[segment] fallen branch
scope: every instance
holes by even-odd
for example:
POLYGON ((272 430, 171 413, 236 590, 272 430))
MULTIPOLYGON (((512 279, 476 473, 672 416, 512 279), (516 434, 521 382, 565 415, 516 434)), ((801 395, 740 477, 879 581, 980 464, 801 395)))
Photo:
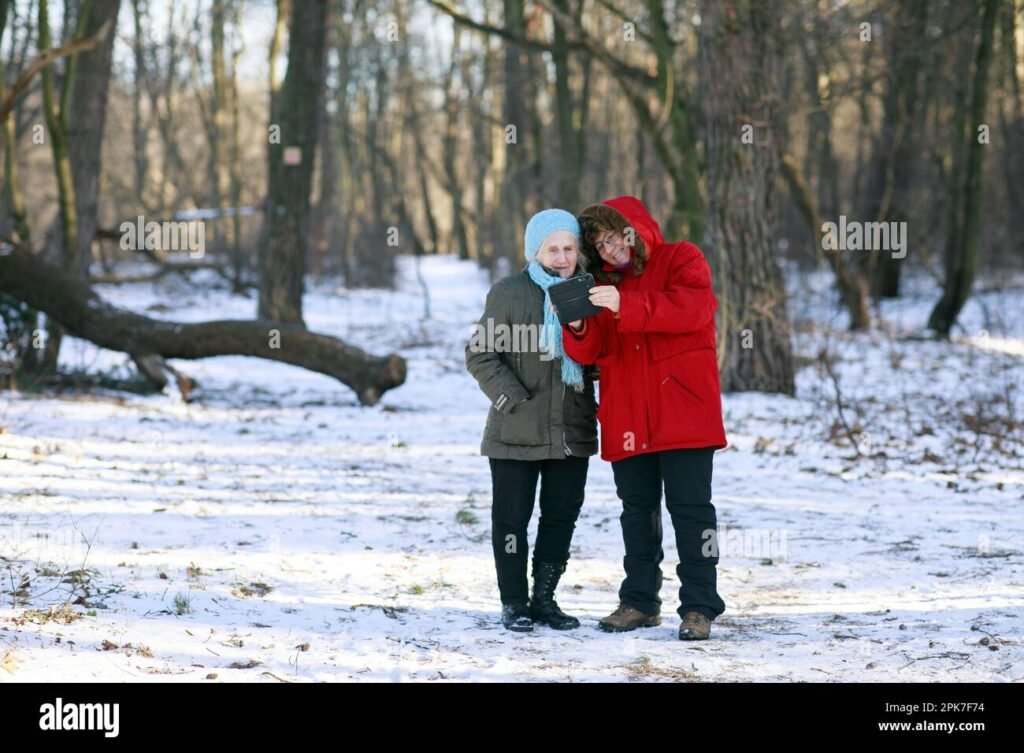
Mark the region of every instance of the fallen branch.
POLYGON ((114 306, 102 300, 88 285, 20 247, 5 255, 0 255, 0 293, 11 295, 63 325, 70 335, 88 340, 101 347, 127 353, 139 364, 155 363, 154 358, 198 359, 226 355, 250 356, 283 362, 333 377, 354 390, 362 405, 375 405, 386 390, 402 385, 406 376, 406 361, 395 353, 379 358, 336 338, 311 332, 302 326, 266 320, 224 320, 195 323, 162 322, 114 306))

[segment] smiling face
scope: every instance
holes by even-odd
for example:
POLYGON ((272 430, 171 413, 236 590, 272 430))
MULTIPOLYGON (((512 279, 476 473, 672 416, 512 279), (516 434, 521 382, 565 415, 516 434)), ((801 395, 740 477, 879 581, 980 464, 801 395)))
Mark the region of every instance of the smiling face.
POLYGON ((568 230, 560 230, 552 233, 545 238, 537 252, 536 259, 539 263, 561 277, 566 278, 571 277, 576 267, 579 248, 576 236, 568 230))
POLYGON ((623 235, 615 231, 607 230, 600 234, 595 241, 594 245, 602 260, 614 266, 622 266, 630 261, 630 250, 626 243, 623 235))
POLYGON ((620 281, 626 273, 637 277, 642 274, 647 262, 648 249, 643 235, 638 232, 624 215, 609 205, 603 203, 587 206, 578 216, 581 232, 583 257, 599 282, 614 284, 620 281))

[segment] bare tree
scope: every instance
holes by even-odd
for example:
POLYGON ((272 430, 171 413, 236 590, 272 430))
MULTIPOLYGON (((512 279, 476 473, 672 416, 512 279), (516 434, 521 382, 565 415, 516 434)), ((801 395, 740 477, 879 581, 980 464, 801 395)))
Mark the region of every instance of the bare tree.
POLYGON ((779 63, 779 0, 704 0, 701 5, 701 34, 707 133, 709 230, 712 239, 711 260, 717 284, 721 318, 719 349, 724 390, 733 391, 755 390, 791 394, 795 393, 789 326, 783 282, 776 261, 774 244, 776 216, 775 184, 778 171, 775 95, 779 63))
POLYGON ((259 309, 260 317, 298 324, 302 322, 302 300, 313 166, 318 136, 318 102, 323 86, 325 46, 328 0, 309 0, 294 3, 289 28, 289 62, 284 82, 278 94, 277 122, 271 122, 271 137, 268 146, 268 192, 265 209, 266 230, 260 249, 260 276, 259 309))
POLYGON ((955 191, 946 250, 946 275, 943 295, 931 313, 927 327, 943 337, 948 337, 952 327, 971 292, 977 268, 982 196, 982 174, 985 146, 977 129, 983 127, 988 93, 988 75, 993 53, 994 28, 1001 0, 984 0, 982 5, 969 108, 966 96, 959 97, 955 137, 960 144, 966 144, 966 163, 961 172, 954 172, 953 183, 955 191))

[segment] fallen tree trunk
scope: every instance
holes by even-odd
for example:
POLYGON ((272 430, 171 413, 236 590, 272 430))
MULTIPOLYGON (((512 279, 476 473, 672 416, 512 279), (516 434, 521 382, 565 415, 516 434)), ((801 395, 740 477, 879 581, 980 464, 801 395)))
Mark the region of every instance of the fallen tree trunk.
POLYGON ((104 302, 85 282, 77 280, 21 247, 6 255, 0 255, 0 293, 11 295, 63 325, 70 335, 88 340, 101 347, 127 353, 138 363, 160 358, 198 359, 215 356, 234 355, 249 356, 284 362, 333 377, 354 390, 362 405, 375 405, 385 391, 403 384, 406 374, 406 360, 395 354, 376 357, 332 337, 311 332, 301 326, 266 320, 225 320, 196 323, 180 323, 155 320, 104 302))

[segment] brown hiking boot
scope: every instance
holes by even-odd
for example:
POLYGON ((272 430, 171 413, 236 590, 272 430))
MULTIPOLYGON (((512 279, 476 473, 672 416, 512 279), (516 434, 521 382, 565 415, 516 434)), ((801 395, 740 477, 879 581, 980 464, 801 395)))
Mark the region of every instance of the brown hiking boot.
POLYGON ((685 615, 680 626, 678 636, 680 640, 705 640, 709 638, 711 626, 711 621, 704 615, 697 611, 689 611, 685 615))
POLYGON ((609 632, 624 632, 633 630, 639 627, 650 627, 660 625, 661 620, 659 614, 646 614, 624 603, 620 603, 617 609, 611 614, 599 621, 598 626, 603 630, 609 632))

